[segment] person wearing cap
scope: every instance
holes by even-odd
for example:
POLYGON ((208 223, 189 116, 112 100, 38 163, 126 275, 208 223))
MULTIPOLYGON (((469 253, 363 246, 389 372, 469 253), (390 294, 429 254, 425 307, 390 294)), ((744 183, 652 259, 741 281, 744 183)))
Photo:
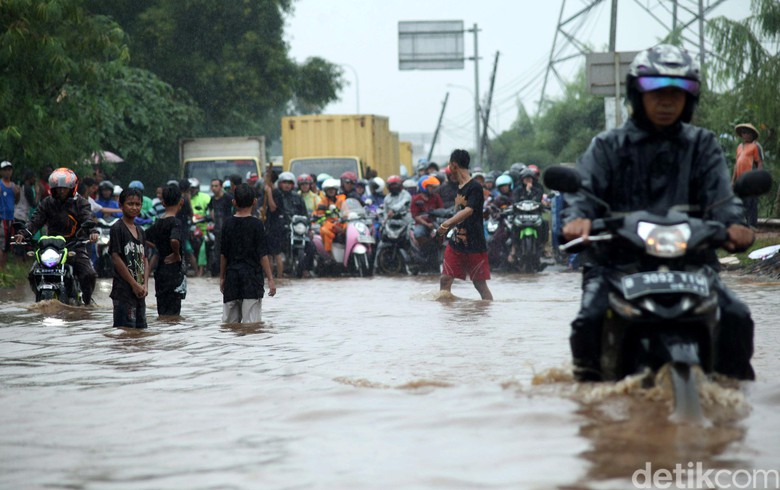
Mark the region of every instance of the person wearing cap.
POLYGON ((13 224, 15 208, 16 203, 20 201, 20 189, 11 180, 13 169, 13 164, 9 161, 2 161, 0 164, 0 219, 1 223, 0 230, 0 269, 4 269, 7 261, 7 254, 10 249, 11 238, 14 234, 13 224))
MULTIPOLYGON (((763 150, 757 140, 760 135, 758 130, 751 124, 747 123, 736 125, 735 132, 743 140, 738 146, 736 152, 736 161, 731 181, 733 185, 740 176, 747 172, 763 168, 763 150)), ((743 198, 748 225, 755 227, 757 225, 758 211, 758 199, 754 197, 743 198)))
MULTIPOLYGON (((698 63, 686 50, 672 45, 659 45, 640 52, 631 63, 626 79, 627 97, 631 107, 631 116, 622 126, 600 134, 592 140, 588 149, 577 161, 577 169, 582 177, 582 192, 565 195, 566 207, 563 212, 563 237, 566 242, 581 237, 587 241, 593 220, 605 217, 605 206, 586 196, 586 192, 606 202, 613 213, 641 210, 664 216, 673 206, 685 206, 693 217, 719 221, 726 227, 728 238, 723 247, 732 252, 748 249, 754 239, 753 232, 745 225, 744 210, 740 200, 732 192, 727 164, 720 145, 712 132, 689 124, 700 94, 700 71, 698 63), (696 210, 709 210, 706 216, 696 210)), ((597 381, 603 378, 600 366, 602 326, 608 307, 607 261, 615 258, 595 256, 586 248, 581 308, 571 327, 570 343, 576 380, 597 381)), ((720 331, 715 341, 715 372, 739 379, 755 379, 750 362, 753 351, 753 323, 748 308, 715 277, 721 314, 720 331)), ((708 251, 705 258, 715 272, 719 267, 715 251, 708 251)))

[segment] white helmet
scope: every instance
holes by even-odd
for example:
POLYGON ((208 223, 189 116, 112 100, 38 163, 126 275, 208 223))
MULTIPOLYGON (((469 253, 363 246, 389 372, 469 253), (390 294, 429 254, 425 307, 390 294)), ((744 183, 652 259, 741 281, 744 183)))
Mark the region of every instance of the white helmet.
POLYGON ((370 185, 372 185, 372 192, 376 192, 378 194, 383 194, 385 189, 385 181, 380 177, 374 177, 374 178, 370 180, 370 185))
POLYGON ((340 187, 340 181, 337 179, 330 178, 325 180, 322 185, 322 190, 326 190, 330 188, 335 188, 337 191, 340 187))
POLYGON ((294 184, 296 183, 296 179, 294 174, 292 172, 286 171, 287 172, 282 172, 279 176, 277 182, 290 182, 294 184))

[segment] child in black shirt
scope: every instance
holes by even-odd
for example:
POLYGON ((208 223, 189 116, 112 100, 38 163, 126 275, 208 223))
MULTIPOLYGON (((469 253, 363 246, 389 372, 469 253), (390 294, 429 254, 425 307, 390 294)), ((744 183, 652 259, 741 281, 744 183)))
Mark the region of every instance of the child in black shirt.
POLYGON ((113 301, 114 327, 146 328, 145 299, 148 293, 149 266, 145 252, 145 239, 144 230, 133 221, 140 215, 143 195, 139 189, 129 188, 122 191, 119 197, 119 203, 123 213, 122 218, 111 227, 109 249, 114 267, 113 285, 110 296, 113 301))
POLYGON ((179 316, 181 311, 181 302, 186 294, 185 276, 181 254, 183 228, 179 220, 176 216, 183 203, 181 192, 178 186, 168 185, 162 190, 162 200, 165 210, 147 231, 147 240, 157 249, 159 258, 155 268, 155 287, 157 302, 157 311, 159 316, 179 316))
POLYGON ((264 293, 263 284, 263 272, 268 279, 269 297, 277 294, 268 256, 267 239, 263 223, 257 218, 252 216, 252 209, 257 200, 254 190, 246 184, 240 184, 234 191, 233 205, 237 210, 234 216, 227 219, 222 229, 220 265, 220 289, 223 295, 223 323, 259 322, 261 318, 261 306, 264 293))

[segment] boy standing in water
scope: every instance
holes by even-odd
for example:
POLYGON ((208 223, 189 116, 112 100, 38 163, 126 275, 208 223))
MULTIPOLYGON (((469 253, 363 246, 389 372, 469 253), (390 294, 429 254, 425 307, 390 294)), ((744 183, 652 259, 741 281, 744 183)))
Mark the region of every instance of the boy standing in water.
POLYGON ((471 177, 469 170, 470 156, 467 151, 459 149, 452 152, 448 166, 458 185, 457 195, 455 199, 456 214, 442 223, 435 233, 442 238, 451 227, 457 227, 445 250, 440 281, 440 290, 450 292, 455 277, 464 280, 468 275, 483 300, 493 300, 492 294, 487 285, 487 280, 491 278, 484 232, 483 213, 484 195, 481 185, 471 177))
POLYGON ((263 284, 263 273, 268 278, 269 296, 277 294, 268 256, 267 239, 263 222, 252 216, 252 210, 257 202, 255 191, 246 184, 239 184, 234 191, 233 205, 237 210, 234 215, 226 220, 222 230, 220 264, 220 290, 223 295, 223 323, 259 322, 261 318, 261 306, 264 293, 263 284))
POLYGON ((114 269, 113 285, 110 296, 113 301, 114 313, 114 327, 146 328, 145 299, 148 293, 149 268, 145 250, 145 239, 144 230, 133 221, 140 215, 143 195, 139 189, 129 188, 122 191, 119 197, 119 203, 123 213, 122 219, 112 226, 110 232, 109 252, 112 258, 114 269))
POLYGON ((183 240, 181 223, 176 216, 182 205, 182 193, 177 185, 168 185, 162 191, 162 201, 165 210, 147 231, 147 239, 157 248, 158 258, 155 269, 155 287, 157 302, 157 311, 159 316, 179 316, 181 309, 181 302, 186 293, 186 288, 182 286, 185 277, 183 267, 181 252, 183 240))

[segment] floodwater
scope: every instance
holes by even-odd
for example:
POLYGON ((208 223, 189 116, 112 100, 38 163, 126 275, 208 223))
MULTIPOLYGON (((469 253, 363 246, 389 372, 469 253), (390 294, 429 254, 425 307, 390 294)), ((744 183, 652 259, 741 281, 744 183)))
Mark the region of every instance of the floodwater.
POLYGON ((57 304, 33 305, 31 292, 22 289, 0 292, 0 489, 458 489, 462 488, 521 489, 627 489, 650 481, 635 474, 636 470, 701 467, 731 471, 780 470, 780 363, 777 352, 780 285, 757 284, 730 277, 727 282, 750 304, 757 324, 755 366, 759 380, 741 385, 706 383, 703 391, 707 424, 702 427, 669 423, 669 396, 663 389, 641 390, 633 379, 619 384, 575 385, 569 376, 568 327, 579 302, 579 274, 549 271, 535 276, 497 275, 489 284, 497 301, 481 302, 471 284, 456 281, 453 298, 439 298, 436 276, 280 280, 277 297, 263 300, 263 324, 221 326, 221 296, 215 279, 192 279, 182 319, 166 323, 156 319, 153 296, 148 299, 150 329, 139 333, 111 328, 110 281, 100 280, 96 308, 70 308, 57 304))

